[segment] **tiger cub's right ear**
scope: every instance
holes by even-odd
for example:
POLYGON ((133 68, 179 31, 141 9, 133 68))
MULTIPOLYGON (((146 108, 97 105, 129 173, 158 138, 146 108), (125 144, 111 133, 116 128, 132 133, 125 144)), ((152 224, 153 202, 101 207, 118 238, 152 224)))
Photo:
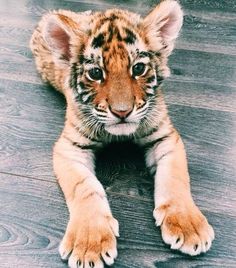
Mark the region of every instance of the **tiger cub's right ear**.
POLYGON ((71 47, 72 43, 76 42, 78 46, 84 39, 84 33, 79 29, 79 25, 73 20, 67 16, 60 14, 54 14, 52 13, 47 16, 44 21, 43 33, 43 37, 56 60, 64 61, 62 62, 66 63, 70 60, 72 56, 71 51, 72 53, 71 47))

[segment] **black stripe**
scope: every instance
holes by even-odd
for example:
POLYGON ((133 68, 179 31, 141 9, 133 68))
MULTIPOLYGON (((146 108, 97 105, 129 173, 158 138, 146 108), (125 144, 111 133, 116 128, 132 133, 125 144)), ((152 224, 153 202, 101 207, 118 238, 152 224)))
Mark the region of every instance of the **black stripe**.
POLYGON ((74 89, 78 88, 77 87, 77 75, 78 77, 77 70, 77 63, 73 63, 71 67, 71 72, 70 83, 70 87, 74 89))
POLYGON ((104 115, 98 114, 98 117, 105 118, 107 118, 107 115, 104 115))
MULTIPOLYGON (((155 144, 159 144, 160 143, 169 137, 174 133, 174 130, 171 131, 171 132, 164 136, 153 140, 149 142, 148 142, 145 144, 144 145, 145 148, 149 149, 155 145, 155 144)), ((148 135, 146 135, 146 138, 147 137, 151 135, 152 133, 148 135)), ((143 137, 144 139, 145 137, 145 136, 143 137)), ((154 130, 153 133, 155 132, 154 130)))
POLYGON ((104 44, 105 43, 104 34, 101 33, 99 34, 93 39, 92 44, 93 47, 96 48, 102 47, 104 44))
MULTIPOLYGON (((101 143, 100 140, 99 140, 95 138, 90 137, 90 136, 85 133, 82 132, 83 136, 84 136, 88 139, 93 142, 96 142, 100 144, 101 143)), ((80 131, 80 133, 81 133, 81 132, 80 131)))
POLYGON ((159 87, 160 85, 156 85, 152 86, 152 88, 155 92, 159 87))
POLYGON ((105 52, 109 51, 109 46, 104 46, 103 51, 105 52))
POLYGON ((117 19, 119 19, 119 17, 117 15, 113 14, 109 17, 104 17, 102 14, 102 18, 100 20, 100 28, 105 22, 109 21, 112 22, 117 19))
POLYGON ((100 147, 97 143, 97 145, 95 144, 83 144, 76 142, 75 142, 69 138, 67 136, 63 135, 63 138, 70 142, 72 145, 78 147, 82 149, 89 150, 94 150, 100 147))
POLYGON ((117 39, 118 41, 122 41, 122 38, 119 31, 117 29, 117 39))
MULTIPOLYGON (((145 92, 148 97, 153 97, 155 94, 154 89, 153 92, 154 93, 146 92, 148 91, 145 92)), ((154 88, 150 88, 152 89, 154 88)))
POLYGON ((147 78, 147 83, 151 83, 155 81, 155 76, 154 75, 147 78))
POLYGON ((109 19, 110 21, 114 21, 115 20, 120 18, 116 15, 114 14, 113 14, 112 14, 109 19))
POLYGON ((145 145, 144 143, 144 147, 147 149, 150 149, 151 148, 155 145, 160 143, 168 137, 169 136, 163 136, 165 137, 158 138, 146 143, 145 145))
POLYGON ((158 75, 157 76, 157 81, 159 85, 161 84, 164 79, 162 76, 158 75))
POLYGON ((151 135, 159 129, 159 127, 154 127, 156 128, 152 128, 148 133, 145 133, 145 135, 139 137, 139 139, 142 139, 147 137, 151 135))
POLYGON ((81 53, 81 55, 79 55, 79 63, 82 64, 84 63, 84 57, 81 53))
POLYGON ((138 52, 138 54, 139 58, 143 58, 147 57, 152 58, 152 54, 150 52, 146 51, 140 51, 142 52, 138 52))
POLYGON ((76 142, 72 142, 72 145, 80 148, 84 150, 95 150, 99 148, 100 146, 93 144, 87 144, 89 145, 81 144, 76 142))
POLYGON ((75 92, 75 98, 77 102, 81 102, 86 104, 87 103, 91 102, 94 98, 95 92, 92 91, 92 88, 91 88, 83 82, 81 80, 78 85, 82 90, 82 92, 78 92, 78 86, 75 92), (91 95, 89 96, 88 96, 87 100, 84 100, 83 97, 87 95, 91 95))
POLYGON ((91 56, 92 58, 91 59, 87 58, 84 58, 84 63, 87 64, 94 64, 95 62, 92 54, 91 56))
POLYGON ((152 52, 156 57, 160 57, 161 56, 161 52, 159 51, 155 52, 157 51, 153 52, 152 50, 152 52))
POLYGON ((81 65, 84 64, 94 64, 95 63, 93 55, 91 55, 91 60, 90 58, 86 58, 84 55, 80 55, 79 58, 79 62, 81 65))
MULTIPOLYGON (((102 200, 105 196, 102 196, 100 193, 96 192, 91 192, 89 193, 85 196, 82 196, 83 201, 84 200, 94 196, 95 195, 99 196, 102 200)), ((93 266, 89 265, 91 266, 89 267, 95 267, 93 266)))
POLYGON ((113 26, 111 23, 108 28, 109 36, 107 40, 108 43, 112 41, 113 35, 113 26))
POLYGON ((128 28, 124 28, 124 32, 125 31, 127 36, 123 39, 127 44, 134 44, 136 40, 137 39, 135 34, 129 29, 128 28))
POLYGON ((95 92, 94 93, 90 91, 88 92, 89 91, 84 91, 86 92, 82 92, 80 95, 80 97, 81 101, 85 104, 89 104, 87 103, 92 102, 93 98, 94 100, 95 92), (86 100, 83 99, 84 95, 85 96, 88 95, 86 100))
POLYGON ((157 161, 158 162, 163 158, 169 154, 170 154, 174 151, 172 150, 171 150, 167 152, 160 157, 157 161))
POLYGON ((84 82, 80 81, 79 84, 80 88, 84 90, 85 89, 85 85, 84 82))

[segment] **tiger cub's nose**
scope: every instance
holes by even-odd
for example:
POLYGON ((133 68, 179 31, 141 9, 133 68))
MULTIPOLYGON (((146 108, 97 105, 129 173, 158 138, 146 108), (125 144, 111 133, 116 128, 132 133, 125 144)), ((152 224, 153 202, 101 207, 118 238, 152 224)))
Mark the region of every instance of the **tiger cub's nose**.
POLYGON ((110 109, 113 114, 122 119, 123 119, 127 118, 130 113, 132 112, 133 108, 130 108, 126 110, 121 109, 119 110, 114 109, 110 109))

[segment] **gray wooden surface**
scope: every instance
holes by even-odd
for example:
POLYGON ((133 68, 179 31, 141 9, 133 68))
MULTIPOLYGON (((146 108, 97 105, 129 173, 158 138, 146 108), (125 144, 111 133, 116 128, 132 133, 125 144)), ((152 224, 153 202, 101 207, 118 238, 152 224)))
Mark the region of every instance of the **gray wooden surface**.
MULTIPOLYGON (((235 244, 236 222, 236 0, 180 0, 184 8, 185 14, 184 26, 175 51, 169 60, 173 76, 165 82, 165 92, 172 119, 181 134, 186 145, 190 169, 192 190, 195 201, 204 212, 215 229, 216 237, 211 250, 206 254, 192 258, 171 250, 162 242, 159 229, 155 227, 152 217, 153 201, 153 180, 148 174, 144 166, 142 152, 130 144, 124 144, 123 149, 115 144, 98 155, 97 166, 97 173, 106 188, 114 216, 120 221, 119 256, 114 267, 138 268, 143 267, 236 267, 236 248, 235 244)), ((61 95, 42 82, 36 71, 28 45, 29 39, 34 27, 42 14, 49 10, 63 8, 79 11, 91 9, 98 10, 116 6, 130 9, 144 14, 157 1, 126 1, 122 0, 98 1, 75 0, 67 1, 19 0, 0 0, 0 264, 1 268, 29 267, 34 268, 60 268, 68 266, 59 259, 57 248, 66 226, 68 214, 62 193, 55 180, 52 169, 52 147, 63 126, 65 107, 65 101, 61 95)))

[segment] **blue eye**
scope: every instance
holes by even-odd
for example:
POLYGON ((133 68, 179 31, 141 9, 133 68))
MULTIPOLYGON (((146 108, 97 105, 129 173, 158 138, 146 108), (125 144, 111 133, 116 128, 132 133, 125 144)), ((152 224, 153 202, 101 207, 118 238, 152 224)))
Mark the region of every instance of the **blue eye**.
POLYGON ((140 63, 135 64, 132 68, 132 75, 135 76, 141 76, 144 72, 146 68, 145 64, 140 62, 140 63))
POLYGON ((93 67, 95 68, 90 69, 88 72, 89 77, 93 80, 98 81, 103 79, 103 73, 101 69, 97 67, 93 67))

